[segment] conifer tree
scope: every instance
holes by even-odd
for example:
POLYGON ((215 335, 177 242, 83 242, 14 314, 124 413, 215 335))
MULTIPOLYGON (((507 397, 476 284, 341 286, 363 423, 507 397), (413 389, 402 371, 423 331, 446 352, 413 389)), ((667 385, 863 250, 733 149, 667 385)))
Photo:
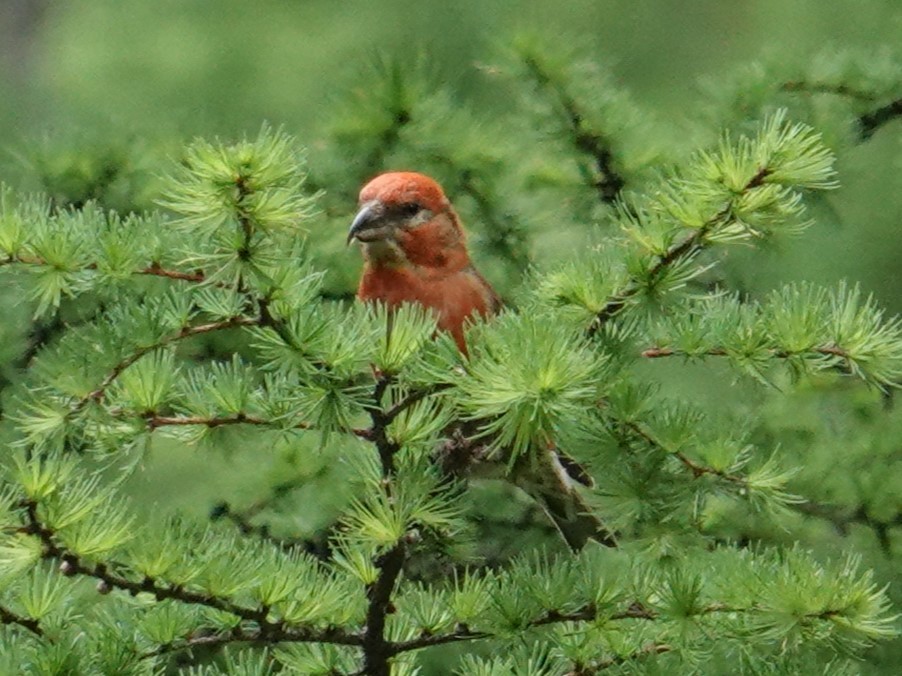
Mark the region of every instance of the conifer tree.
MULTIPOLYGON (((0 259, 6 288, 16 288, 4 373, 0 507, 0 672, 38 674, 592 674, 604 671, 663 673, 856 673, 863 658, 889 664, 899 623, 886 585, 898 555, 892 539, 900 524, 897 437, 902 422, 891 398, 902 377, 902 324, 854 284, 792 283, 757 296, 726 286, 719 272, 729 251, 804 235, 817 224, 808 206, 839 185, 834 153, 867 142, 898 115, 898 69, 859 96, 843 78, 854 68, 739 80, 760 96, 750 120, 725 97, 707 108, 725 132, 699 131, 694 154, 653 147, 637 106, 592 66, 526 39, 515 42, 495 76, 524 96, 503 122, 481 119, 415 69, 382 63, 311 151, 285 131, 264 126, 255 138, 193 140, 153 185, 99 163, 70 191, 65 180, 43 180, 43 194, 3 188, 0 206, 0 259), (509 301, 504 314, 470 329, 468 358, 415 306, 393 313, 348 302, 355 272, 342 242, 358 185, 376 171, 410 165, 439 177, 473 231, 483 267, 509 301), (136 479, 163 446, 226 468, 239 456, 253 458, 252 498, 223 495, 206 520, 143 509, 131 495, 136 479), (588 471, 593 485, 572 487, 616 538, 571 553, 517 486, 550 438, 588 471), (846 106, 829 121, 831 149, 794 98, 826 92, 846 106), (718 407, 681 389, 682 368, 733 384, 718 407), (574 244, 558 259, 538 255, 553 238, 574 244), (815 531, 832 552, 807 547, 815 531), (820 423, 826 409, 838 423, 836 433, 820 423), (156 209, 139 211, 148 193, 156 195, 156 209)), ((66 169, 48 160, 42 178, 65 178, 66 169)))

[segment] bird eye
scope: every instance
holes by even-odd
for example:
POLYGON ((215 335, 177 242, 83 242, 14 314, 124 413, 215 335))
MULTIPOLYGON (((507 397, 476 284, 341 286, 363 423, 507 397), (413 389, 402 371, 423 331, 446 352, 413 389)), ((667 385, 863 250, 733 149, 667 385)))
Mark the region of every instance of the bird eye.
POLYGON ((405 203, 400 206, 400 211, 403 216, 407 217, 411 217, 415 215, 420 211, 420 207, 417 203, 409 202, 410 203, 405 203))

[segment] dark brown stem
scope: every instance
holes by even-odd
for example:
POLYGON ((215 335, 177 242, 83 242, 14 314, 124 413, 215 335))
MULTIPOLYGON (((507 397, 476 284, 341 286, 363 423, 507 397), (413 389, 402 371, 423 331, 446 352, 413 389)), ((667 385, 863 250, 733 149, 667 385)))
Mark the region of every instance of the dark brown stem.
POLYGON ((812 82, 801 80, 796 81, 789 81, 782 84, 781 89, 792 92, 798 92, 816 94, 829 94, 851 98, 867 102, 875 101, 876 96, 872 93, 857 89, 845 84, 833 84, 821 82, 812 82))
POLYGON ((387 429, 393 419, 383 408, 383 400, 386 392, 393 379, 392 375, 379 373, 376 377, 376 382, 373 393, 372 401, 368 408, 372 424, 369 430, 369 440, 373 442, 377 449, 382 467, 383 476, 387 478, 394 474, 394 456, 400 448, 397 443, 389 438, 387 429))
MULTIPOLYGON (((211 428, 233 425, 246 425, 279 428, 285 427, 281 422, 264 418, 250 414, 240 412, 236 414, 221 416, 167 416, 152 414, 144 416, 148 426, 152 430, 169 426, 203 426, 211 428)), ((372 431, 368 429, 352 428, 347 431, 351 434, 365 440, 372 440, 372 431)), ((310 423, 304 422, 298 422, 291 425, 291 429, 302 430, 309 430, 314 429, 310 423)))
POLYGON ((897 99, 874 110, 864 114, 858 118, 859 128, 859 134, 862 141, 866 141, 872 137, 880 127, 889 122, 895 118, 902 116, 902 97, 897 99))
POLYGON ((71 409, 71 413, 75 414, 82 410, 89 402, 101 400, 108 389, 124 370, 138 361, 144 355, 171 344, 195 336, 238 327, 255 326, 260 325, 260 319, 253 317, 237 316, 225 320, 192 326, 184 326, 177 332, 163 338, 151 345, 140 347, 117 363, 94 390, 90 392, 77 401, 71 409))
MULTIPOLYGON (((648 279, 652 285, 657 282, 668 268, 681 259, 688 258, 707 246, 706 238, 710 231, 725 220, 729 218, 733 208, 733 200, 752 189, 762 186, 771 171, 766 167, 761 167, 749 180, 736 196, 727 203, 721 210, 702 225, 695 229, 693 233, 658 256, 656 261, 648 271, 648 279)), ((642 285, 637 281, 633 281, 610 297, 603 307, 597 312, 586 332, 590 337, 594 335, 634 297, 642 290, 642 285)))
POLYGON ((130 579, 112 571, 109 563, 90 564, 82 560, 77 554, 57 543, 53 529, 42 523, 37 514, 37 502, 27 501, 23 504, 26 515, 26 525, 19 530, 23 533, 37 537, 43 546, 42 558, 61 560, 60 570, 67 576, 80 575, 100 580, 110 588, 125 591, 134 596, 143 593, 151 594, 158 600, 169 599, 189 604, 202 606, 229 613, 256 625, 259 639, 272 643, 283 641, 332 643, 347 645, 362 645, 362 637, 335 629, 320 631, 307 628, 290 627, 282 621, 268 620, 266 607, 250 608, 236 604, 226 599, 186 589, 181 586, 167 586, 155 579, 147 577, 139 581, 130 579))
POLYGON ((571 672, 566 676, 586 676, 629 662, 650 656, 671 652, 674 648, 667 644, 649 643, 637 651, 631 654, 622 656, 617 656, 599 661, 586 668, 576 671, 571 672))
POLYGON ((858 524, 868 527, 872 530, 884 554, 891 555, 892 550, 889 532, 891 528, 902 526, 902 512, 897 513, 893 518, 879 519, 872 517, 865 505, 849 508, 818 503, 811 500, 790 505, 795 510, 803 514, 823 519, 830 522, 839 534, 844 536, 848 534, 850 526, 858 524))
POLYGON ((696 478, 706 475, 714 476, 734 484, 747 485, 747 479, 743 476, 734 474, 698 463, 680 451, 671 451, 665 447, 638 423, 631 421, 621 421, 622 426, 651 446, 678 459, 696 478))
POLYGON ((395 645, 385 639, 385 627, 387 615, 395 610, 390 601, 396 582, 401 572, 406 555, 406 546, 402 540, 377 560, 376 564, 380 571, 376 581, 369 590, 369 604, 366 617, 366 625, 362 643, 364 654, 364 673, 370 676, 390 676, 389 659, 398 652, 395 645))
POLYGON ((332 628, 316 633, 307 633, 279 628, 270 628, 264 629, 236 627, 226 632, 191 636, 179 642, 162 645, 155 649, 141 654, 140 659, 150 659, 169 654, 204 647, 214 649, 238 643, 244 643, 262 646, 284 643, 328 643, 338 645, 357 646, 361 645, 361 637, 356 634, 349 634, 339 629, 332 628))
MULTIPOLYGON (((206 281, 206 274, 201 270, 190 272, 163 268, 159 262, 155 261, 148 266, 134 270, 131 274, 138 276, 153 276, 195 283, 202 283, 206 281)), ((38 266, 48 266, 47 261, 41 257, 26 254, 22 255, 9 255, 4 258, 0 259, 0 267, 16 264, 38 266)), ((96 262, 85 264, 82 269, 87 270, 97 270, 99 266, 96 262)), ((216 282, 216 286, 224 287, 227 286, 216 282)))
POLYGON ((14 625, 22 627, 34 635, 40 637, 44 635, 44 633, 40 626, 38 620, 21 616, 4 606, 0 605, 0 623, 7 625, 14 625))
POLYGON ((436 384, 411 392, 384 412, 384 419, 390 423, 402 413, 406 410, 420 401, 432 395, 451 388, 451 384, 444 383, 436 384))
MULTIPOLYGON (((786 359, 807 354, 817 354, 836 357, 849 361, 850 357, 849 352, 834 344, 830 343, 817 346, 801 351, 794 351, 778 349, 770 350, 771 356, 780 359, 786 359)), ((676 356, 688 357, 693 356, 728 356, 729 352, 725 348, 719 347, 709 348, 698 354, 691 354, 677 348, 663 347, 651 347, 643 350, 639 353, 643 358, 654 359, 676 356)))
POLYGON ((539 87, 550 91, 555 97, 565 117, 570 134, 570 139, 575 149, 589 156, 595 165, 595 176, 592 184, 602 202, 609 204, 614 202, 626 183, 624 177, 615 170, 613 154, 609 142, 602 134, 587 127, 584 115, 576 101, 566 90, 563 85, 552 77, 537 59, 531 56, 525 56, 523 62, 539 87))

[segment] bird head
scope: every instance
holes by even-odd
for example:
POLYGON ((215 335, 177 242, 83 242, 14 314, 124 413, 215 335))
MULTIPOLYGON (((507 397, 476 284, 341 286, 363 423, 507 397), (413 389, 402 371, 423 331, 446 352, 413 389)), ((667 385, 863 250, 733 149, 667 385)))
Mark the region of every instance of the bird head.
POLYGON ((468 263, 464 233, 457 216, 439 184, 427 176, 412 172, 392 172, 378 175, 363 187, 359 196, 359 209, 349 229, 347 241, 357 240, 362 242, 365 256, 371 264, 395 265, 412 264, 426 267, 441 268, 452 264, 456 267, 468 263))

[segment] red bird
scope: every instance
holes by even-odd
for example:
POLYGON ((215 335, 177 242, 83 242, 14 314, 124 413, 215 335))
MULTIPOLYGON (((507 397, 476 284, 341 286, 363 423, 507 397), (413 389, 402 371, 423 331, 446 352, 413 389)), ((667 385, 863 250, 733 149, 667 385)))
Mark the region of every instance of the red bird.
POLYGON ((348 242, 354 239, 362 242, 365 266, 356 296, 365 302, 380 301, 393 308, 407 301, 419 303, 435 312, 440 329, 450 332, 461 351, 467 353, 463 328, 471 317, 495 314, 500 308, 500 300, 490 285, 474 268, 468 255, 465 232, 456 213, 438 183, 424 175, 411 172, 392 172, 380 175, 364 186, 359 197, 360 208, 350 227, 348 242))
MULTIPOLYGON (((390 172, 376 177, 361 189, 358 210, 348 233, 348 243, 355 239, 362 243, 365 264, 357 295, 360 300, 367 302, 383 302, 392 308, 406 302, 419 303, 435 312, 440 329, 450 332, 462 353, 467 354, 464 331, 469 318, 496 314, 500 308, 499 298, 487 281, 473 267, 468 254, 465 234, 458 217, 440 186, 428 176, 411 172, 390 172)), ((575 489, 575 482, 587 484, 587 475, 577 463, 552 446, 536 451, 537 462, 509 474, 508 478, 532 496, 540 503, 572 548, 578 550, 591 538, 608 545, 614 545, 613 535, 592 514, 575 489)))

